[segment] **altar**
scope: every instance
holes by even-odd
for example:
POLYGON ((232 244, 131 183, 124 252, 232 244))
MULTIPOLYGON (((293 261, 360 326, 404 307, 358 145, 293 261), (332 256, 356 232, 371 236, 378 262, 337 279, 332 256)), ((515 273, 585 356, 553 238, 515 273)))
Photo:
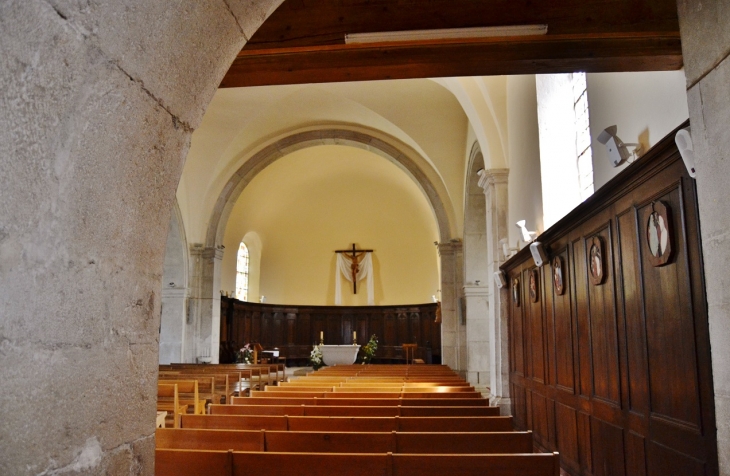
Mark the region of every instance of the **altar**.
POLYGON ((350 365, 355 363, 360 346, 358 345, 318 345, 321 352, 324 363, 329 366, 340 365, 350 365))

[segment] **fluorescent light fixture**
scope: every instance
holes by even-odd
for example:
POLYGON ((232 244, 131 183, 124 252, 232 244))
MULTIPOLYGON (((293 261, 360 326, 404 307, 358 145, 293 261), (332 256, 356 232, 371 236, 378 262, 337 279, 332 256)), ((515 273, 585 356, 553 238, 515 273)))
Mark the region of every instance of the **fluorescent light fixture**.
POLYGON ((442 40, 499 37, 526 36, 545 35, 547 31, 547 24, 538 24, 534 25, 522 25, 486 27, 418 30, 361 33, 345 34, 345 44, 354 44, 388 42, 402 42, 426 40, 442 40))

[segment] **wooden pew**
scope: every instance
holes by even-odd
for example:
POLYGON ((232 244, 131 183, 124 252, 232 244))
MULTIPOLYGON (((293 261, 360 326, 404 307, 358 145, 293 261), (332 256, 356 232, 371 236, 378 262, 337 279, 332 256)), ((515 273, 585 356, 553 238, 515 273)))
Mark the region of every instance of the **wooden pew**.
POLYGON ((181 405, 179 401, 178 390, 177 384, 158 384, 157 401, 157 411, 166 411, 168 416, 172 419, 174 428, 180 428, 181 415, 187 412, 187 405, 181 405))
POLYGON ((180 405, 184 405, 190 409, 195 414, 205 414, 205 400, 201 400, 199 397, 198 388, 198 382, 195 380, 178 380, 174 381, 160 381, 157 383, 164 385, 177 385, 178 399, 180 405))
POLYGON ((478 392, 378 392, 374 391, 360 392, 318 392, 314 391, 304 392, 287 391, 283 392, 273 391, 261 391, 251 390, 251 397, 256 398, 268 398, 272 397, 295 398, 334 398, 357 399, 389 399, 398 398, 421 399, 433 398, 438 399, 483 399, 482 395, 478 392))
POLYGON ((501 410, 497 407, 480 406, 470 407, 415 407, 393 406, 327 406, 305 405, 209 405, 209 414, 248 415, 279 415, 302 416, 499 416, 501 410))
POLYGON ((213 476, 250 476, 252 468, 264 468, 268 473, 278 476, 300 476, 308 472, 314 473, 326 471, 328 475, 359 476, 442 476, 452 474, 471 476, 560 476, 558 453, 462 455, 363 454, 341 453, 297 453, 220 451, 156 449, 156 476, 198 476, 202 474, 213 476))
POLYGON ((297 398, 275 397, 233 397, 233 404, 248 405, 317 405, 358 406, 396 406, 400 405, 405 406, 489 406, 489 401, 479 398, 446 398, 442 399, 438 398, 425 398, 421 399, 417 398, 315 398, 303 397, 297 398))
POLYGON ((249 431, 194 429, 161 429, 156 431, 157 448, 215 450, 292 452, 299 453, 379 453, 424 454, 498 454, 529 453, 533 451, 532 432, 447 433, 353 432, 310 432, 276 431, 249 431))
POLYGON ((495 416, 491 417, 329 417, 261 415, 252 416, 224 415, 182 415, 181 428, 216 429, 248 430, 312 431, 327 432, 390 432, 394 431, 413 432, 471 432, 512 431, 512 417, 495 416))

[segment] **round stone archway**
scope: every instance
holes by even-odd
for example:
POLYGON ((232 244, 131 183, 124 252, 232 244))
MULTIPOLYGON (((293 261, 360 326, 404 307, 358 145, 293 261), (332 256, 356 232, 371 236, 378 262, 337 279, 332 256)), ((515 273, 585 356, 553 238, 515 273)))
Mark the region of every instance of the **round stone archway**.
MULTIPOLYGON (((290 153, 305 148, 326 145, 344 145, 368 150, 391 161, 412 178, 423 192, 432 209, 439 229, 441 270, 440 278, 442 293, 442 332, 450 333, 458 330, 456 301, 461 280, 453 275, 461 268, 462 254, 453 251, 454 245, 453 238, 456 234, 453 208, 444 185, 438 180, 438 175, 428 162, 415 151, 396 139, 369 131, 348 129, 336 127, 326 127, 320 129, 295 132, 281 137, 252 155, 231 176, 219 195, 208 225, 205 247, 193 250, 194 276, 201 277, 192 291, 190 306, 191 312, 197 322, 194 346, 217 362, 220 342, 220 297, 217 285, 220 281, 223 239, 230 214, 239 196, 254 177, 272 163, 290 153)), ((456 358, 451 362, 448 357, 459 353, 452 351, 447 339, 442 354, 446 356, 444 362, 456 369, 463 367, 456 358)))

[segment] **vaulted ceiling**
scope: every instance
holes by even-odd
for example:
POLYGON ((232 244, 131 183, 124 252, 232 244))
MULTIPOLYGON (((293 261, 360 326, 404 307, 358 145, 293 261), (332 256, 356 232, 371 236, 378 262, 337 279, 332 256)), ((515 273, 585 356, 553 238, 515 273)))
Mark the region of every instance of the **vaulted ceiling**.
POLYGON ((220 86, 230 87, 432 77, 551 73, 577 71, 592 72, 674 70, 683 67, 676 0, 285 0, 257 31, 239 54, 220 86), (449 40, 429 40, 367 44, 345 44, 345 34, 356 33, 522 25, 547 24, 547 35, 449 40))

